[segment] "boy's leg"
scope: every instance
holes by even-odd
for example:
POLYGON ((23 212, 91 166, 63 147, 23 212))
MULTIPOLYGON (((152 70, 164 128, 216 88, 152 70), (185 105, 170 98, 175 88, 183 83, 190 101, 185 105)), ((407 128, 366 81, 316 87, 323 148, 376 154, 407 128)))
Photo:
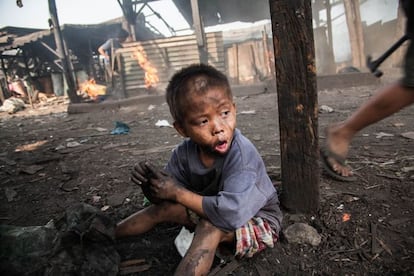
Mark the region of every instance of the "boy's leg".
POLYGON ((202 218, 198 224, 197 223, 193 240, 189 249, 177 268, 175 275, 207 275, 211 268, 218 245, 222 242, 233 242, 235 237, 234 232, 225 232, 214 226, 208 221, 202 218))
MULTIPOLYGON (((364 104, 345 121, 329 127, 327 131, 327 148, 332 152, 341 157, 346 158, 348 154, 349 146, 355 134, 366 127, 383 119, 395 113, 405 107, 411 105, 414 101, 414 88, 409 88, 404 86, 399 83, 395 83, 384 88, 364 104)), ((352 174, 349 168, 340 164, 330 157, 328 160, 337 173, 343 176, 348 176, 352 174)))
POLYGON ((165 201, 159 204, 154 204, 139 211, 135 213, 118 223, 118 224, 115 230, 115 235, 117 238, 121 237, 137 235, 147 232, 159 223, 164 222, 172 222, 177 223, 183 225, 192 225, 187 216, 186 208, 182 205, 170 202, 165 201))
MULTIPOLYGON (((347 119, 343 122, 330 126, 327 130, 327 137, 326 146, 329 151, 345 160, 348 154, 349 146, 355 134, 366 127, 387 117, 414 103, 414 43, 411 41, 405 54, 404 63, 404 75, 401 80, 384 88, 375 95, 360 107, 347 119)), ((334 171, 343 176, 348 176, 352 175, 351 169, 332 157, 327 159, 334 171)))

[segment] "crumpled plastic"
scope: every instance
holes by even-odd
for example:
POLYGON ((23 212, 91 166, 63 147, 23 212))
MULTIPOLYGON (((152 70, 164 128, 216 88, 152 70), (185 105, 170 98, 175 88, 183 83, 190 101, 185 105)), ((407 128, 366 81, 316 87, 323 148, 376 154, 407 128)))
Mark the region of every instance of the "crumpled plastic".
POLYGON ((130 128, 129 127, 128 125, 122 122, 118 121, 115 122, 115 127, 111 132, 112 135, 126 134, 129 133, 130 128))

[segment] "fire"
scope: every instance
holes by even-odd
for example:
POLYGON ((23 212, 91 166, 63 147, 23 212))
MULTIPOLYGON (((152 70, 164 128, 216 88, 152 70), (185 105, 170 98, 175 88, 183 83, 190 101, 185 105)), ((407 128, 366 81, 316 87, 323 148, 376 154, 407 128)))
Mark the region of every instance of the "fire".
POLYGON ((157 69, 155 68, 147 58, 147 56, 144 49, 141 45, 137 46, 136 47, 133 56, 136 60, 137 58, 138 63, 145 73, 145 87, 148 88, 155 87, 159 80, 157 73, 158 73, 157 69))
POLYGON ((80 91, 84 92, 89 95, 88 96, 94 100, 96 100, 99 96, 106 95, 106 86, 97 84, 96 85, 96 81, 93 79, 89 79, 91 80, 87 80, 79 85, 80 91))

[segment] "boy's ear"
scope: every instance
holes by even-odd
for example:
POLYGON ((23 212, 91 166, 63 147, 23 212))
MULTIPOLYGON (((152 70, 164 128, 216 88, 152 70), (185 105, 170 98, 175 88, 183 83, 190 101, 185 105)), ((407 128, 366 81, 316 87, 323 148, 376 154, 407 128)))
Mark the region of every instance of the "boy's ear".
POLYGON ((175 121, 173 124, 174 127, 179 134, 184 137, 188 137, 188 135, 187 135, 185 130, 183 126, 175 121))

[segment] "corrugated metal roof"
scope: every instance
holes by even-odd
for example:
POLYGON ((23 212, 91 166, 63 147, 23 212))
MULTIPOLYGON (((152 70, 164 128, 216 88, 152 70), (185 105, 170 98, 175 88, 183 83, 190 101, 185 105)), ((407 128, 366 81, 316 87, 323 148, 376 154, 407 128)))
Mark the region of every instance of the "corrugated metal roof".
POLYGON ((26 44, 37 41, 38 40, 46 36, 53 34, 53 31, 49 30, 44 30, 36 32, 34 32, 23 36, 15 37, 11 36, 13 35, 6 36, 11 39, 11 43, 10 43, 6 45, 1 45, 0 48, 0 52, 7 51, 5 50, 15 49, 21 47, 26 44))
MULTIPOLYGON (((198 3, 200 16, 202 17, 204 27, 213 26, 219 24, 229 23, 237 21, 248 22, 253 22, 266 19, 270 19, 270 9, 268 0, 227 0, 223 1, 221 0, 199 0, 198 3)), ((193 24, 192 12, 191 5, 191 0, 173 0, 173 1, 184 17, 191 27, 193 24)))

